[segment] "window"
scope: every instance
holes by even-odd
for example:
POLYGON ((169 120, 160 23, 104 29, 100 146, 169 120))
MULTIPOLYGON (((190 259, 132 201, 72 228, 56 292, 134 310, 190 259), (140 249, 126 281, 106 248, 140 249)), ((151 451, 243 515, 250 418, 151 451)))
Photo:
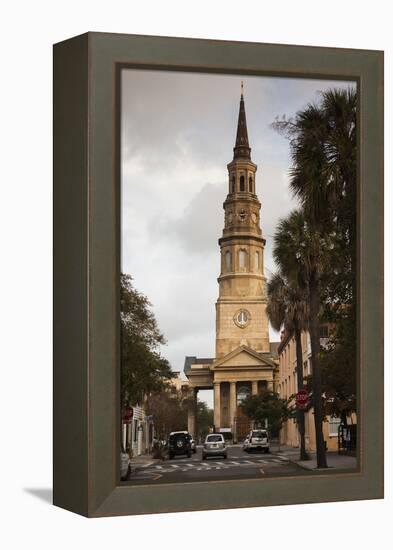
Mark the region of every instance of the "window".
POLYGON ((256 272, 259 268, 259 251, 256 251, 255 254, 255 270, 256 272))
POLYGON ((243 249, 242 248, 239 252, 239 267, 241 268, 245 268, 246 266, 246 251, 243 249))
POLYGON ((235 176, 232 176, 231 191, 233 193, 235 192, 236 188, 236 183, 235 176))
POLYGON ((240 180, 240 191, 243 192, 245 191, 245 180, 244 175, 241 175, 240 180))
POLYGON ((216 434, 218 435, 208 435, 206 438, 206 442, 223 442, 224 440, 224 439, 223 435, 219 434, 221 435, 216 434))
POLYGON ((341 422, 340 418, 336 417, 329 417, 329 437, 337 437, 338 435, 338 429, 341 422))
POLYGON ((249 178, 249 192, 252 193, 253 193, 253 180, 251 176, 249 178))
POLYGON ((244 400, 251 395, 251 390, 249 386, 243 385, 244 386, 240 386, 237 391, 237 405, 240 405, 243 401, 244 400))
POLYGON ((226 269, 227 271, 231 271, 231 253, 230 251, 226 251, 225 256, 225 263, 226 269))
POLYGON ((329 329, 328 325, 320 325, 319 331, 320 337, 321 338, 328 338, 329 336, 329 329))

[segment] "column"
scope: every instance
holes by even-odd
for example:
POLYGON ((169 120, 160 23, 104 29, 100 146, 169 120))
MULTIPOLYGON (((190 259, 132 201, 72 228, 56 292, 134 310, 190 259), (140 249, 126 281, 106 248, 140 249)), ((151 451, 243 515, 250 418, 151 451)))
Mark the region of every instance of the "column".
POLYGON ((234 442, 237 442, 236 425, 235 416, 236 418, 236 382, 230 382, 230 409, 229 407, 230 413, 230 422, 233 435, 234 442))
POLYGON ((198 433, 198 419, 197 410, 198 412, 197 403, 197 395, 199 390, 196 387, 194 390, 194 431, 189 433, 193 434, 192 435, 195 441, 197 441, 198 433))
POLYGON ((195 436, 196 418, 196 408, 195 399, 196 393, 194 388, 192 388, 192 392, 188 405, 188 432, 192 434, 194 438, 195 436))
POLYGON ((218 382, 214 382, 214 422, 215 430, 218 430, 220 428, 221 420, 221 414, 220 383, 218 382))
POLYGON ((252 381, 252 395, 257 395, 258 393, 258 381, 252 381))
POLYGON ((269 392, 273 392, 274 390, 274 385, 273 380, 271 380, 267 382, 267 389, 269 392))

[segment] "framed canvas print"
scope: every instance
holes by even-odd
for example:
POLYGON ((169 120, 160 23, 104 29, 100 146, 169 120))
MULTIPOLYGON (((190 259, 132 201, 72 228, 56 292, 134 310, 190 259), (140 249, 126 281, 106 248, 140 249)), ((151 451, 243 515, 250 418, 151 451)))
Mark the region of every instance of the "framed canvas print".
POLYGON ((87 33, 54 46, 54 504, 90 517, 379 498, 383 497, 383 52, 96 33, 87 33))

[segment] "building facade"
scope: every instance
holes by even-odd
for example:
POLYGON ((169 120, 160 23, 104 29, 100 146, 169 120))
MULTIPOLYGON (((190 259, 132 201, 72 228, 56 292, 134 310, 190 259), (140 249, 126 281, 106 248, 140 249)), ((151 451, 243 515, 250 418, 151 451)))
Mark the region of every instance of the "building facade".
MULTIPOLYGON (((283 334, 278 349, 279 367, 277 385, 277 391, 281 397, 286 399, 296 394, 298 390, 297 383, 297 370, 296 345, 294 337, 283 334)), ((324 439, 328 450, 337 451, 338 447, 338 428, 340 424, 340 418, 327 416, 323 424, 323 429, 324 439)), ((280 444, 296 447, 300 446, 300 440, 297 426, 296 419, 288 419, 283 425, 280 434, 280 444)), ((311 352, 311 346, 309 332, 303 332, 301 337, 303 360, 303 376, 306 377, 312 375, 311 352)), ((312 451, 316 450, 316 443, 313 411, 312 409, 305 413, 305 431, 306 449, 312 451)), ((320 328, 320 340, 321 346, 326 345, 329 338, 330 326, 324 323, 320 328)), ((356 419, 354 414, 354 418, 349 418, 347 423, 356 423, 356 419)))
POLYGON ((133 414, 129 423, 123 423, 122 443, 124 449, 135 457, 152 451, 154 432, 154 426, 152 418, 146 415, 144 407, 140 405, 132 407, 133 414))
MULTIPOLYGON (((265 240, 262 233, 260 214, 261 204, 256 192, 256 176, 257 166, 251 159, 251 149, 249 145, 244 97, 241 93, 236 138, 232 161, 227 165, 228 175, 228 193, 224 203, 224 228, 219 242, 221 261, 221 267, 218 279, 219 291, 216 306, 216 352, 214 358, 186 357, 184 370, 196 397, 199 389, 214 388, 214 430, 231 431, 235 440, 244 436, 250 428, 250 423, 244 416, 239 405, 247 395, 256 394, 263 388, 273 390, 277 362, 275 356, 275 345, 269 342, 269 329, 267 313, 266 280, 264 273, 264 254, 265 240)), ((195 415, 189 414, 189 430, 196 434, 195 415)))

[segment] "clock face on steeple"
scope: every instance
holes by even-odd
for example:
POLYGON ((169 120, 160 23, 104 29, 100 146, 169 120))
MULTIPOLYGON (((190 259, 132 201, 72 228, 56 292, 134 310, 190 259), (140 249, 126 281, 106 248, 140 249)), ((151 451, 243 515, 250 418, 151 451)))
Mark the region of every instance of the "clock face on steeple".
POLYGON ((240 309, 235 314, 233 319, 236 325, 240 328, 245 328, 249 323, 251 319, 251 315, 248 311, 244 309, 240 309))

